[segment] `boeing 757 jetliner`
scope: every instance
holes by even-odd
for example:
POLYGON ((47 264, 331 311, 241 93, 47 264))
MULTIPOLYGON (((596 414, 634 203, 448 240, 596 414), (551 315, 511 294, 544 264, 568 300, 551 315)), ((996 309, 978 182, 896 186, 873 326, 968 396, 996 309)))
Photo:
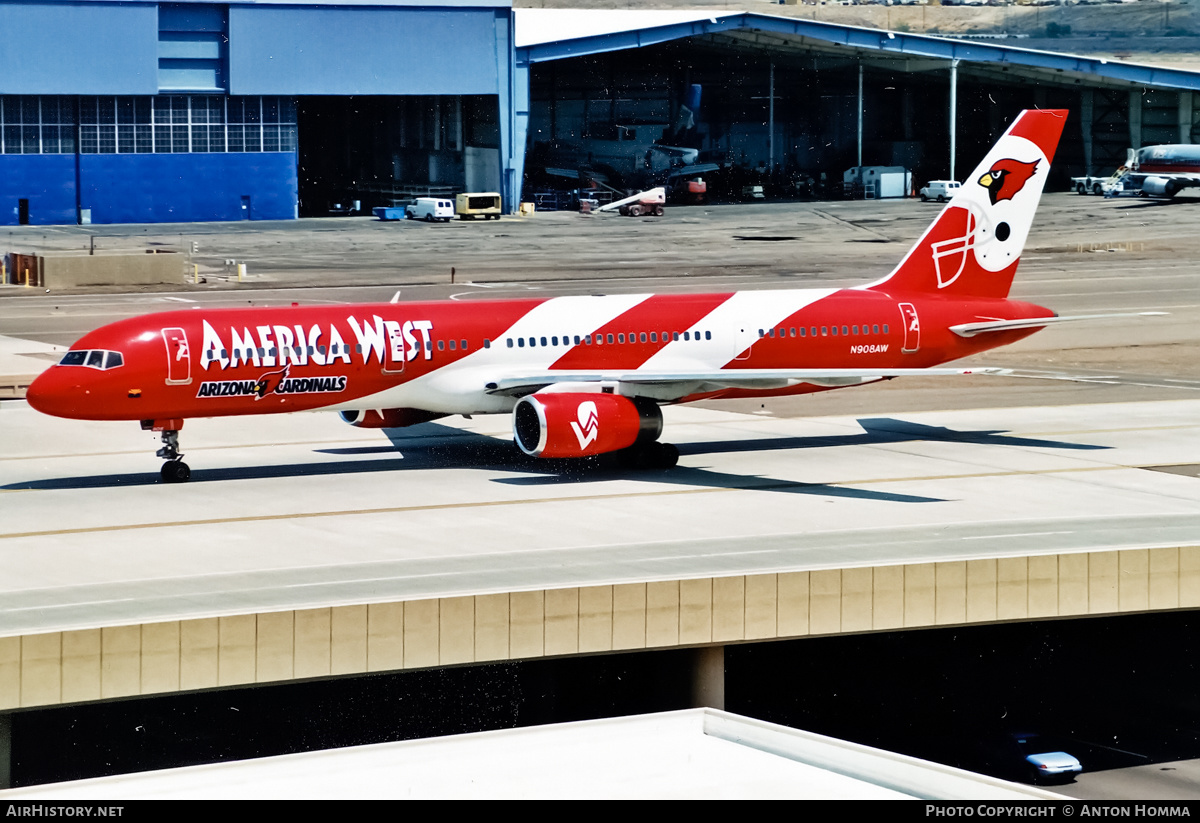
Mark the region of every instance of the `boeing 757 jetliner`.
POLYGON ((679 459, 675 447, 659 442, 663 405, 712 398, 790 395, 857 385, 904 375, 966 373, 940 365, 1018 340, 1061 318, 1045 308, 1007 298, 1066 117, 1065 110, 1023 111, 893 272, 875 283, 848 289, 745 291, 711 294, 578 296, 462 303, 450 301, 307 307, 204 309, 154 314, 116 322, 83 336, 62 360, 35 380, 26 394, 31 406, 47 414, 76 419, 140 421, 142 428, 162 432, 163 481, 180 482, 191 476, 179 450, 179 432, 187 418, 329 410, 358 427, 399 427, 454 414, 511 413, 516 443, 528 456, 566 458, 620 452, 633 465, 670 467, 679 459))

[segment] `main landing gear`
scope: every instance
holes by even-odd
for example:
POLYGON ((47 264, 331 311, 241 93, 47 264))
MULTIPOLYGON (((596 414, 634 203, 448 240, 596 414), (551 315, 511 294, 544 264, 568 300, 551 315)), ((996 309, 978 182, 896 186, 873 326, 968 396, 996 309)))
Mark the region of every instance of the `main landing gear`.
POLYGON ((160 475, 163 483, 179 483, 188 481, 190 477, 190 467, 181 460, 183 456, 179 449, 179 431, 185 422, 181 419, 169 419, 167 420, 142 420, 141 425, 143 430, 151 430, 161 432, 162 447, 157 450, 156 455, 166 461, 161 468, 160 475))

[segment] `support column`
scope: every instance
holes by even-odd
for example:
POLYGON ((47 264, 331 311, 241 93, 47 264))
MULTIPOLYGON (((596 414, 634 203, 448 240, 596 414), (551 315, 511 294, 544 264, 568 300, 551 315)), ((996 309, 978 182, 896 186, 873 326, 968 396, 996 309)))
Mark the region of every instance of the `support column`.
POLYGON ((1130 147, 1136 151, 1141 148, 1142 130, 1142 93, 1140 89, 1134 89, 1129 92, 1129 133, 1130 147))
POLYGON ((859 60, 858 67, 857 106, 857 167, 863 166, 863 123, 864 115, 863 80, 864 72, 862 63, 859 60))
POLYGON ((496 22, 497 43, 496 48, 500 137, 501 192, 504 212, 508 214, 516 213, 520 203, 529 115, 530 84, 530 64, 523 59, 518 60, 513 39, 513 14, 511 8, 497 13, 496 22))
POLYGON ((773 173, 775 164, 775 119, 774 62, 770 60, 769 67, 769 87, 768 91, 769 107, 769 123, 768 146, 769 156, 768 171, 773 173))
POLYGON ((958 58, 951 61, 950 71, 949 120, 949 179, 957 180, 955 169, 956 147, 957 88, 957 76, 958 58))
POLYGON ((12 713, 0 713, 0 790, 12 788, 11 774, 12 724, 12 713))
POLYGON ((914 140, 913 120, 916 109, 913 99, 913 93, 911 84, 906 79, 902 94, 902 100, 903 138, 906 142, 914 140))
POLYGON ((1189 90, 1181 90, 1179 94, 1178 109, 1178 142, 1182 144, 1188 144, 1192 142, 1193 102, 1193 92, 1189 90))
POLYGON ((1081 115, 1080 119, 1082 142, 1085 166, 1085 174, 1089 176, 1093 175, 1093 133, 1094 111, 1094 91, 1090 89, 1085 89, 1081 91, 1080 108, 1081 115))
POLYGON ((696 649, 693 670, 692 707, 697 708, 704 707, 722 710, 725 708, 725 676, 724 645, 696 649))

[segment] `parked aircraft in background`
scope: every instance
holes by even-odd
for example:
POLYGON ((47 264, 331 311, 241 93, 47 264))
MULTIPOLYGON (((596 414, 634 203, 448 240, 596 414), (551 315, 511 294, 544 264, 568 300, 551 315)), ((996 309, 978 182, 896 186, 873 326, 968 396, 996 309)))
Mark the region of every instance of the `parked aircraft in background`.
POLYGON ((191 472, 181 459, 178 436, 187 418, 332 410, 357 427, 398 427, 455 414, 509 413, 519 449, 535 457, 574 458, 618 451, 631 465, 669 467, 679 459, 676 447, 658 442, 663 422, 660 406, 709 398, 789 395, 852 386, 905 375, 960 374, 970 370, 940 365, 1020 339, 1061 318, 1046 308, 1007 298, 1066 116, 1065 111, 1026 111, 1021 114, 892 273, 872 284, 846 289, 748 291, 689 295, 634 294, 511 300, 189 310, 122 320, 87 334, 30 386, 26 399, 39 411, 66 418, 133 421, 162 434, 163 480, 186 481, 191 472))
POLYGON ((1124 174, 1119 176, 1128 178, 1130 183, 1139 187, 1143 196, 1172 198, 1184 188, 1200 186, 1200 145, 1182 144, 1178 145, 1161 145, 1128 150, 1124 174))

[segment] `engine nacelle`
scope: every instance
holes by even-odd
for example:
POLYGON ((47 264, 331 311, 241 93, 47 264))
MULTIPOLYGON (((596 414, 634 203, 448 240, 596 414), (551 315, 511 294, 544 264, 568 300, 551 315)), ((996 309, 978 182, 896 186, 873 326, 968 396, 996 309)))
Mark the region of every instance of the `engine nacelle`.
POLYGON ((1178 181, 1170 178, 1151 176, 1145 178, 1142 183, 1142 191, 1146 194, 1152 196, 1174 197, 1181 187, 1178 181))
POLYGON ((612 452, 643 442, 655 441, 662 432, 662 414, 654 400, 612 394, 551 392, 526 396, 517 402, 513 412, 513 426, 515 439, 522 451, 531 456, 548 458, 581 457, 612 452))
POLYGON ((425 422, 445 416, 444 414, 409 408, 397 408, 395 409, 365 410, 348 410, 339 412, 341 419, 348 424, 357 428, 394 428, 403 427, 425 422))

